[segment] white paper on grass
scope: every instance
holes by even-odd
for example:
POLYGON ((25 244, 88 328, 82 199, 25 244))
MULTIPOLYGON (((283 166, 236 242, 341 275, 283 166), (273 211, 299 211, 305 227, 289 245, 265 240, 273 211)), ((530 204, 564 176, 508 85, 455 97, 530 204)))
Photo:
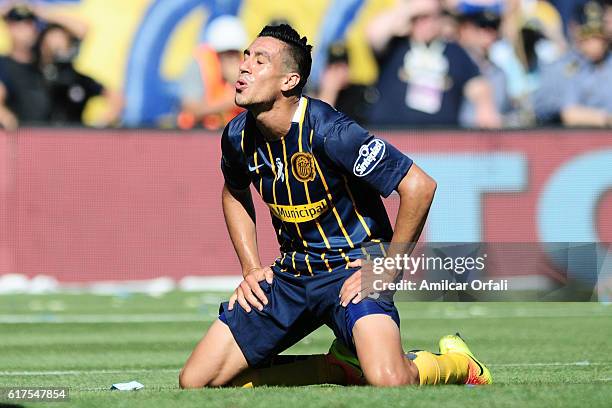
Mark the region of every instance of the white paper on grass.
POLYGON ((111 390, 129 391, 138 390, 144 388, 144 385, 136 381, 133 381, 125 383, 120 383, 112 384, 111 390))

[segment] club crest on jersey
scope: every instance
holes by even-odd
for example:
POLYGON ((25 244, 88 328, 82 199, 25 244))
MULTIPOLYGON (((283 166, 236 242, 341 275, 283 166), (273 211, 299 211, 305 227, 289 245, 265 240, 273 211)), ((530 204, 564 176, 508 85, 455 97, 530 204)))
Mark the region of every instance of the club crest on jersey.
POLYGON ((300 181, 305 182, 314 180, 315 176, 315 169, 314 158, 311 153, 298 152, 293 155, 291 159, 291 164, 292 172, 295 178, 300 181))
POLYGON ((359 150, 359 155, 355 162, 353 169, 353 173, 358 177, 363 177, 370 173, 377 165, 380 162, 384 155, 386 147, 385 143, 379 139, 373 139, 368 143, 361 146, 359 150))

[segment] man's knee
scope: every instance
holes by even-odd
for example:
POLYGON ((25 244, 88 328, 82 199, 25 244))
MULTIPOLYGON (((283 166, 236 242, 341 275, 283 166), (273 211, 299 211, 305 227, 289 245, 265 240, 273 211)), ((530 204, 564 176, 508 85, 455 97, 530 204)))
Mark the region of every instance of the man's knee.
POLYGON ((247 362, 240 349, 236 343, 227 325, 217 320, 198 344, 188 359, 180 373, 178 380, 180 388, 185 389, 192 388, 215 387, 228 385, 233 377, 247 367, 247 362))
POLYGON ((206 385, 206 381, 200 377, 197 376, 192 373, 191 370, 184 367, 179 374, 179 387, 182 389, 188 389, 201 388, 206 385))
POLYGON ((219 377, 212 375, 205 375, 204 373, 196 372, 188 367, 184 367, 179 374, 179 387, 182 389, 194 389, 208 387, 220 387, 228 384, 224 381, 220 380, 219 377))

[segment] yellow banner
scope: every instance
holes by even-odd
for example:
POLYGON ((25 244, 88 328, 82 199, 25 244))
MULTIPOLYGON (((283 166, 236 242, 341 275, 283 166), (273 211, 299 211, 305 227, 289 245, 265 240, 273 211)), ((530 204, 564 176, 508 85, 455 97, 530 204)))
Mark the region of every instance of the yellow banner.
POLYGON ((329 208, 327 201, 324 199, 314 203, 294 206, 286 205, 276 205, 268 203, 272 213, 278 218, 284 222, 301 223, 315 220, 329 208))

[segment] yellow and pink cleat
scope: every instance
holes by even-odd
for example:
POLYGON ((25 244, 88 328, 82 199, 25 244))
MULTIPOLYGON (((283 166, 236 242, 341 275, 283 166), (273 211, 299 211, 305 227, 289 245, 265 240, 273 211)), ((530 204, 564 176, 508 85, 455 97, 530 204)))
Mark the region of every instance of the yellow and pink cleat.
POLYGON ((476 358, 460 335, 457 333, 454 335, 447 335, 441 338, 439 342, 439 350, 440 354, 455 353, 462 354, 468 357, 469 361, 468 365, 469 373, 465 384, 474 385, 484 385, 493 383, 492 376, 488 368, 476 358))

